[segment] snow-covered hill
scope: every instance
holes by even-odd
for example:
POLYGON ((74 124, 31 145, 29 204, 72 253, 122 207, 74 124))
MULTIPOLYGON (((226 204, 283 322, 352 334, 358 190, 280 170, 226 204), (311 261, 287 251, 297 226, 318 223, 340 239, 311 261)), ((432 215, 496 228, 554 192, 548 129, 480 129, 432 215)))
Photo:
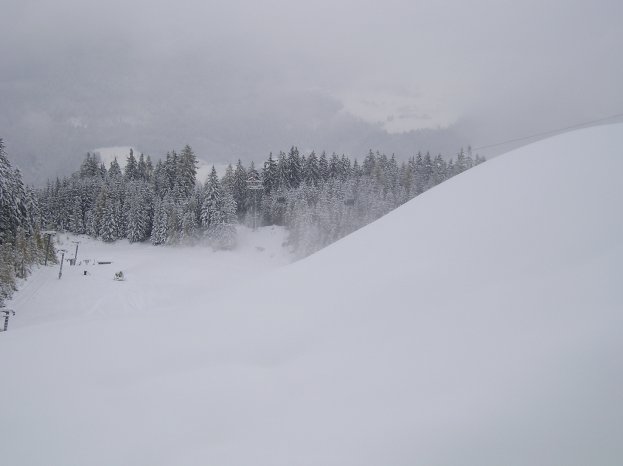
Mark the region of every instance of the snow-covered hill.
MULTIPOLYGON (((133 261, 132 277, 149 276, 150 305, 133 297, 132 281, 105 285, 106 298, 96 313, 80 314, 76 301, 96 299, 79 274, 54 281, 54 273, 44 283, 50 291, 50 307, 76 313, 70 318, 44 321, 45 309, 16 309, 24 320, 0 337, 2 403, 0 414, 0 457, 9 465, 443 465, 614 465, 623 462, 623 214, 623 153, 623 125, 611 125, 569 133, 519 149, 473 169, 429 191, 376 222, 300 262, 220 287, 201 286, 201 267, 186 268, 162 247, 149 250, 162 261, 133 261), (73 295, 53 294, 70 282, 73 295), (176 278, 186 275, 194 286, 187 287, 176 278), (42 319, 28 322, 26 316, 36 312, 42 319)), ((124 254, 139 254, 139 247, 124 249, 124 254)), ((206 275, 212 265, 206 258, 206 275)))

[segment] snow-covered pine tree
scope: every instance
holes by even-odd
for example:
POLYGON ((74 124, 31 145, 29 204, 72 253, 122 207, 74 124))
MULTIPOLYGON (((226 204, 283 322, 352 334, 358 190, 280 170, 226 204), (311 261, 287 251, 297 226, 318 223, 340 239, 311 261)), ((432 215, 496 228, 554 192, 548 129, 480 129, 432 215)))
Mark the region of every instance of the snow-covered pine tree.
POLYGON ((80 168, 79 174, 81 178, 89 178, 101 175, 99 169, 100 164, 99 157, 95 154, 92 155, 90 152, 87 152, 85 159, 82 164, 80 168))
POLYGON ((314 151, 312 151, 306 161, 304 168, 304 178, 306 183, 311 186, 318 186, 321 180, 321 176, 318 159, 314 151))
POLYGON ((130 242, 140 242, 145 240, 150 237, 152 220, 152 207, 151 203, 153 195, 148 185, 145 181, 136 181, 129 184, 126 191, 127 219, 127 237, 130 242))
POLYGON ((163 207, 166 212, 166 218, 167 222, 166 226, 167 232, 167 237, 166 244, 178 244, 180 240, 181 228, 181 223, 183 212, 183 207, 175 201, 172 195, 168 194, 164 199, 164 205, 163 207))
POLYGON ((194 192, 196 182, 197 164, 197 159, 193 151, 189 145, 186 145, 182 150, 177 161, 176 179, 174 184, 177 184, 179 191, 178 195, 184 199, 188 199, 194 192))
POLYGON ((269 194, 278 188, 278 174, 277 163, 273 158, 272 151, 264 165, 262 172, 262 181, 265 193, 269 194))
POLYGON ((329 162, 329 177, 334 179, 339 178, 341 178, 341 170, 340 161, 338 155, 334 152, 333 152, 329 162))
POLYGON ((321 182, 324 182, 328 180, 329 176, 329 166, 326 153, 327 152, 323 151, 319 159, 318 166, 319 164, 319 170, 320 178, 321 182))
POLYGON ((180 241, 184 243, 191 243, 195 240, 197 233, 198 228, 198 224, 194 210, 193 206, 190 205, 183 211, 181 221, 180 241))
POLYGON ((111 163, 107 173, 107 175, 109 179, 120 178, 122 175, 121 169, 117 160, 116 156, 111 163))
POLYGON ((133 149, 130 149, 129 157, 127 157, 124 175, 126 180, 131 181, 136 180, 139 176, 138 171, 138 167, 136 159, 133 153, 133 149))
POLYGON ((371 176, 375 168, 376 164, 376 159, 375 155, 371 149, 370 149, 368 154, 364 159, 362 166, 363 174, 367 176, 371 176))
POLYGON ((352 170, 352 176, 356 178, 358 178, 362 176, 363 175, 363 171, 357 159, 355 159, 353 163, 352 170))
POLYGON ((166 243, 168 237, 168 233, 167 229, 168 225, 167 211, 164 207, 164 203, 162 200, 158 199, 155 206, 154 213, 153 226, 151 234, 151 240, 152 244, 157 245, 161 245, 166 243))
POLYGON ((118 228, 117 221, 116 204, 115 200, 111 198, 107 198, 104 208, 103 214, 101 219, 100 232, 102 240, 106 242, 114 242, 118 237, 118 228))
POLYGON ((234 168, 230 162, 227 166, 224 174, 221 181, 221 186, 223 190, 233 193, 234 179, 234 168))
POLYGON ((210 174, 206 182, 204 189, 203 201, 201 209, 200 221, 205 233, 207 233, 212 224, 220 220, 220 215, 218 211, 218 208, 221 202, 222 192, 215 167, 213 166, 210 174))
POLYGON ((154 168, 151 159, 149 155, 147 155, 145 165, 145 181, 152 182, 153 182, 153 176, 154 168))
POLYGON ((84 219, 84 215, 82 207, 82 201, 80 195, 74 197, 74 200, 72 204, 72 208, 69 228, 71 232, 77 234, 81 234, 85 233, 84 219))
POLYGON ((238 218, 242 220, 247 212, 248 200, 247 172, 239 159, 234 172, 233 189, 232 193, 238 210, 238 218))
POLYGON ((203 199, 203 195, 197 196, 196 189, 183 207, 181 218, 181 224, 180 241, 186 243, 194 243, 195 239, 199 236, 199 221, 198 210, 200 216, 200 210, 198 207, 199 198, 203 199))
POLYGON ((442 182, 447 178, 447 164, 441 155, 442 154, 438 154, 433 161, 432 172, 432 178, 434 185, 440 184, 442 182))
POLYGON ((461 148, 457 155, 457 159, 454 165, 455 174, 459 174, 461 173, 467 169, 467 162, 465 153, 463 148, 461 148))
POLYGON ((90 210, 85 213, 85 233, 92 237, 98 237, 97 223, 94 212, 94 208, 90 210))
POLYGON ((176 183, 177 179, 177 171, 178 165, 177 161, 178 157, 176 151, 172 151, 167 153, 163 165, 165 182, 164 187, 164 192, 167 193, 172 192, 176 183))
POLYGON ((299 152, 297 147, 292 146, 288 154, 286 159, 287 163, 287 182, 290 189, 295 189, 299 186, 303 179, 303 168, 301 164, 301 160, 299 152))
POLYGON ((289 174, 289 168, 286 157, 285 153, 281 151, 279 154, 277 164, 277 181, 276 186, 273 190, 286 190, 290 189, 289 181, 290 177, 289 174))
POLYGON ((137 165, 137 179, 144 181, 148 180, 147 172, 147 168, 145 160, 143 153, 141 153, 138 160, 137 165))

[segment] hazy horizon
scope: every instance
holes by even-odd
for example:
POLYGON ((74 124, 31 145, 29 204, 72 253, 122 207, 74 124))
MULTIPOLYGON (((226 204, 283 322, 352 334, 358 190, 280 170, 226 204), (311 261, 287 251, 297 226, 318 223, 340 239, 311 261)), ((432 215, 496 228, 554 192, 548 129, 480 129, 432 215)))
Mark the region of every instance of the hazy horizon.
POLYGON ((623 112, 623 64, 617 46, 623 43, 623 4, 614 1, 530 2, 388 1, 382 5, 355 1, 302 3, 272 0, 259 3, 243 0, 224 2, 183 1, 178 3, 62 0, 52 3, 8 0, 0 18, 0 134, 11 158, 21 168, 28 183, 74 168, 88 150, 129 145, 155 158, 189 143, 201 158, 216 163, 257 160, 296 144, 303 151, 334 151, 362 158, 369 148, 405 158, 420 150, 451 155, 464 145, 480 146, 601 118, 623 112))

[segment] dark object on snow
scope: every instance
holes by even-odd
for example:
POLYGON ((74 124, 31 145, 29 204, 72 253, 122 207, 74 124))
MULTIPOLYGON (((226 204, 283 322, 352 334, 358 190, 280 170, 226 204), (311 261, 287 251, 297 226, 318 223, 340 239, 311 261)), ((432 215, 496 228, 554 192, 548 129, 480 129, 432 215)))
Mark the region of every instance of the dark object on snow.
POLYGON ((84 270, 84 274, 83 272, 84 276, 85 276, 89 275, 88 274, 87 270, 84 270))
POLYGON ((110 261, 97 261, 97 264, 100 265, 108 265, 113 263, 110 261))
POLYGON ((118 271, 120 272, 115 273, 114 280, 119 281, 124 281, 125 279, 125 277, 122 271, 118 271))
POLYGON ((15 311, 14 311, 10 309, 2 309, 4 310, 0 310, 0 314, 4 314, 4 322, 3 331, 7 331, 8 327, 8 322, 10 314, 11 315, 15 315, 15 311))

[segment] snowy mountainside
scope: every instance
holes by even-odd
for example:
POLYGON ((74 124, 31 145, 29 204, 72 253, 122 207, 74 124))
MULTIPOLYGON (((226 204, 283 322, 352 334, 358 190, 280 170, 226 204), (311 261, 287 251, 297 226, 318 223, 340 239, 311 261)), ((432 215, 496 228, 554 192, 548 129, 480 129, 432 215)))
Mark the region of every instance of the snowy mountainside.
MULTIPOLYGON (((158 266, 136 258, 132 276, 149 275, 155 308, 146 309, 140 300, 118 313, 112 300, 93 315, 51 320, 42 326, 25 320, 36 311, 24 304, 15 327, 0 336, 4 403, 0 412, 0 452, 9 465, 117 464, 182 465, 535 465, 619 464, 623 459, 623 339, 623 220, 622 216, 623 124, 575 131, 527 146, 490 161, 441 184, 370 225, 302 261, 262 273, 262 277, 229 284, 225 291, 201 286, 201 274, 209 273, 210 261, 186 269, 182 261, 166 259, 171 274, 192 276, 189 288, 157 274, 158 266), (586 171, 588 158, 599 172, 586 171)), ((52 292, 68 283, 51 276, 44 284, 52 292)), ((70 304, 51 294, 50 305, 62 309, 70 304)), ((79 275, 72 279, 77 293, 83 285, 79 275)), ((132 294, 119 292, 121 304, 132 299, 132 294)), ((164 253, 164 248, 150 248, 154 256, 164 253)), ((123 254, 141 255, 129 247, 123 254)))

